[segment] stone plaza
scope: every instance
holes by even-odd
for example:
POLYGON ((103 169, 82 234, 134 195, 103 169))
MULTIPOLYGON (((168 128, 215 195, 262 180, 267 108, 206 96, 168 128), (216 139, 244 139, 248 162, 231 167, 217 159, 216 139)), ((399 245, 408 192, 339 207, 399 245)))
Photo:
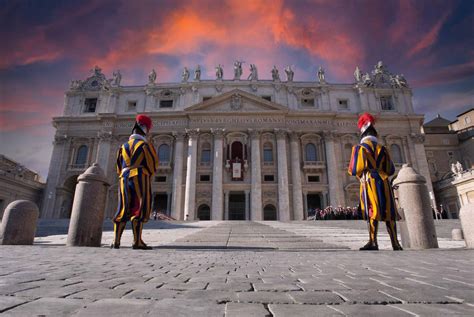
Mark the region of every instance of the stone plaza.
POLYGON ((474 277, 472 273, 473 251, 465 248, 465 241, 452 241, 451 230, 460 227, 459 220, 438 220, 436 226, 440 249, 396 252, 390 250, 388 235, 382 229, 379 235, 380 252, 355 251, 368 239, 364 221, 242 222, 238 221, 178 222, 151 221, 145 226, 144 239, 155 248, 150 251, 131 250, 131 230, 126 230, 121 249, 116 250, 107 248, 113 237, 111 222, 105 221, 102 248, 65 247, 69 221, 40 219, 34 246, 1 246, 2 267, 0 278, 0 312, 6 316, 132 316, 394 316, 472 316, 474 312, 474 277))

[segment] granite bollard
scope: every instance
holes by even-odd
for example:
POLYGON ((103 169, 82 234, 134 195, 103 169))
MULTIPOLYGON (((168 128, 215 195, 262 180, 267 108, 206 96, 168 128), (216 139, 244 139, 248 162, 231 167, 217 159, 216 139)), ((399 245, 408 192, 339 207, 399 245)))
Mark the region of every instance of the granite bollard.
POLYGON ((417 249, 438 248, 438 244, 429 196, 425 178, 419 174, 412 168, 410 164, 404 164, 393 184, 398 187, 398 201, 401 208, 403 208, 408 234, 408 241, 402 246, 413 249, 417 249))
POLYGON ((462 241, 463 239, 463 233, 462 229, 456 228, 454 230, 453 228, 451 233, 452 237, 452 240, 457 241, 462 241))
POLYGON ((465 242, 467 248, 474 248, 474 203, 469 203, 465 205, 460 209, 460 216, 461 224, 465 242))
POLYGON ((6 208, 0 230, 0 245, 32 245, 33 243, 36 230, 37 220, 39 216, 39 210, 35 203, 27 200, 16 200, 9 204, 6 208))
POLYGON ((82 246, 101 247, 102 228, 104 217, 108 184, 104 172, 97 163, 95 163, 78 177, 78 183, 76 187, 73 204, 72 211, 67 240, 67 246, 82 246))

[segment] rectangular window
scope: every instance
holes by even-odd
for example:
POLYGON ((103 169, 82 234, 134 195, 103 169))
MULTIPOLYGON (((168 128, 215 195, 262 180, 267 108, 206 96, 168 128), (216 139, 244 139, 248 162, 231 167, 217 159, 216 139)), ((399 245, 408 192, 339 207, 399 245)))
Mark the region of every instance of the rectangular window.
POLYGON ((308 182, 320 182, 320 176, 318 175, 308 175, 308 182))
POLYGON ((128 104, 127 111, 136 111, 137 103, 137 101, 128 101, 128 104))
POLYGON ((155 182, 165 182, 167 181, 167 177, 165 176, 156 176, 155 178, 155 182))
POLYGON ((304 98, 302 99, 301 100, 301 105, 304 107, 314 107, 315 103, 314 104, 314 99, 310 98, 304 98))
POLYGON ((210 175, 200 175, 200 181, 203 182, 210 182, 210 175))
POLYGON ((160 100, 160 106, 158 107, 163 108, 172 108, 173 106, 173 100, 160 100))
POLYGON ((348 100, 346 99, 339 99, 338 102, 338 108, 343 110, 347 110, 349 108, 348 105, 348 100))
POLYGON ((267 182, 274 182, 274 175, 264 175, 264 181, 267 182))
POLYGON ((384 110, 394 110, 394 106, 392 98, 392 96, 382 96, 381 98, 380 96, 381 109, 384 110))
POLYGON ((94 113, 96 110, 97 102, 97 98, 86 98, 85 101, 85 108, 84 112, 89 113, 94 113))
POLYGON ((271 98, 271 96, 261 96, 262 98, 268 101, 272 101, 271 98))

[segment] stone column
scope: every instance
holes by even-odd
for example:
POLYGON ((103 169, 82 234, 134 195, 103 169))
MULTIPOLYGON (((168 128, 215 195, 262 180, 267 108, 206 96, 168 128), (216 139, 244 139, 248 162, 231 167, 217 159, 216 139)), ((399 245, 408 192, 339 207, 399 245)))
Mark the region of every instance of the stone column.
POLYGON ((172 196, 173 196, 171 192, 167 192, 167 215, 170 216, 171 216, 171 204, 172 196))
POLYGON ((223 154, 223 143, 224 129, 213 129, 211 130, 214 135, 214 146, 213 169, 212 197, 212 201, 211 220, 223 220, 223 154))
POLYGON ((97 154, 95 162, 97 162, 102 168, 107 178, 108 176, 109 166, 111 147, 112 136, 112 132, 108 132, 104 131, 98 133, 99 141, 98 147, 97 150, 97 154))
POLYGON ((245 192, 245 220, 250 220, 250 205, 249 207, 250 199, 250 192, 251 191, 247 190, 245 192))
POLYGON ((49 168, 46 189, 45 187, 40 217, 43 218, 59 218, 59 214, 60 210, 55 210, 55 203, 58 198, 56 192, 56 188, 61 185, 59 182, 61 174, 66 171, 69 162, 66 156, 70 146, 71 139, 64 135, 57 134, 54 138, 53 146, 54 145, 49 168))
POLYGON ((224 220, 228 220, 229 218, 229 193, 227 190, 224 194, 225 206, 224 216, 224 220))
POLYGON ((329 186, 329 204, 335 207, 343 204, 344 202, 340 197, 343 190, 342 185, 338 176, 337 160, 335 152, 334 138, 335 138, 334 134, 330 132, 324 132, 324 139, 326 156, 327 174, 329 186))
POLYGON ((70 223, 68 232, 67 243, 68 246, 84 246, 101 247, 102 228, 104 217, 107 194, 107 189, 109 185, 106 180, 105 174, 98 164, 96 162, 78 177, 78 183, 76 187, 76 191, 74 198, 70 223))
POLYGON ((425 178, 419 174, 412 168, 410 164, 403 164, 403 166, 394 182, 394 186, 398 186, 398 199, 400 207, 403 209, 405 224, 401 224, 401 229, 402 237, 406 235, 408 239, 404 241, 404 246, 409 248, 416 249, 438 248, 438 245, 433 217, 425 178), (406 227, 407 235, 403 234, 404 227, 406 227))
POLYGON ((178 132, 174 133, 175 143, 173 174, 173 183, 171 209, 171 217, 177 220, 184 220, 184 216, 182 210, 182 188, 183 166, 183 159, 184 137, 184 133, 178 132))
POLYGON ((39 216, 39 210, 35 203, 27 200, 17 200, 10 203, 6 208, 0 227, 0 245, 33 245, 36 230, 37 220, 39 216))
MULTIPOLYGON (((411 138, 414 145, 415 155, 415 159, 417 160, 418 172, 420 174, 426 179, 426 186, 428 187, 428 191, 434 194, 433 186, 432 186, 430 173, 425 150, 424 145, 425 137, 421 134, 411 134, 411 138)), ((436 201, 432 200, 432 206, 436 206, 436 201)))
POLYGON ((279 129, 274 129, 277 137, 277 149, 278 171, 278 199, 279 221, 289 221, 290 219, 289 191, 288 184, 288 173, 287 154, 286 141, 287 131, 279 129))
POLYGON ((199 133, 199 129, 195 129, 193 130, 187 130, 188 138, 188 150, 187 165, 186 176, 185 195, 184 216, 186 220, 195 220, 195 204, 196 182, 196 175, 197 153, 197 142, 199 133))
POLYGON ((305 216, 302 193, 301 172, 300 160, 299 137, 297 133, 293 132, 290 139, 291 157, 291 170, 292 178, 293 200, 293 208, 294 220, 304 220, 305 216))
POLYGON ((307 192, 304 192, 303 195, 304 212, 304 218, 307 219, 308 213, 307 196, 307 192))
POLYGON ((256 130, 249 130, 251 138, 251 211, 251 220, 256 221, 260 221, 263 219, 262 202, 261 174, 261 164, 260 141, 260 131, 256 130))
POLYGON ((467 248, 474 249, 474 204, 472 203, 466 203, 465 205, 461 207, 459 214, 463 233, 464 234, 464 238, 466 245, 467 248))

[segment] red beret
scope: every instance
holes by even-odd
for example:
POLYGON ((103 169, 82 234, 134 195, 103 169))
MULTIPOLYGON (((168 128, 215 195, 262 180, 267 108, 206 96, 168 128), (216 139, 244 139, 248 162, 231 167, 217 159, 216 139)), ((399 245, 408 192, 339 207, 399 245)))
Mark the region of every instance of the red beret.
POLYGON ((370 125, 374 125, 375 121, 375 119, 372 115, 368 113, 365 113, 361 115, 358 120, 358 128, 362 134, 363 133, 364 133, 370 125))
POLYGON ((148 131, 150 131, 152 127, 152 122, 151 118, 145 115, 137 115, 136 120, 137 123, 146 127, 148 131))

